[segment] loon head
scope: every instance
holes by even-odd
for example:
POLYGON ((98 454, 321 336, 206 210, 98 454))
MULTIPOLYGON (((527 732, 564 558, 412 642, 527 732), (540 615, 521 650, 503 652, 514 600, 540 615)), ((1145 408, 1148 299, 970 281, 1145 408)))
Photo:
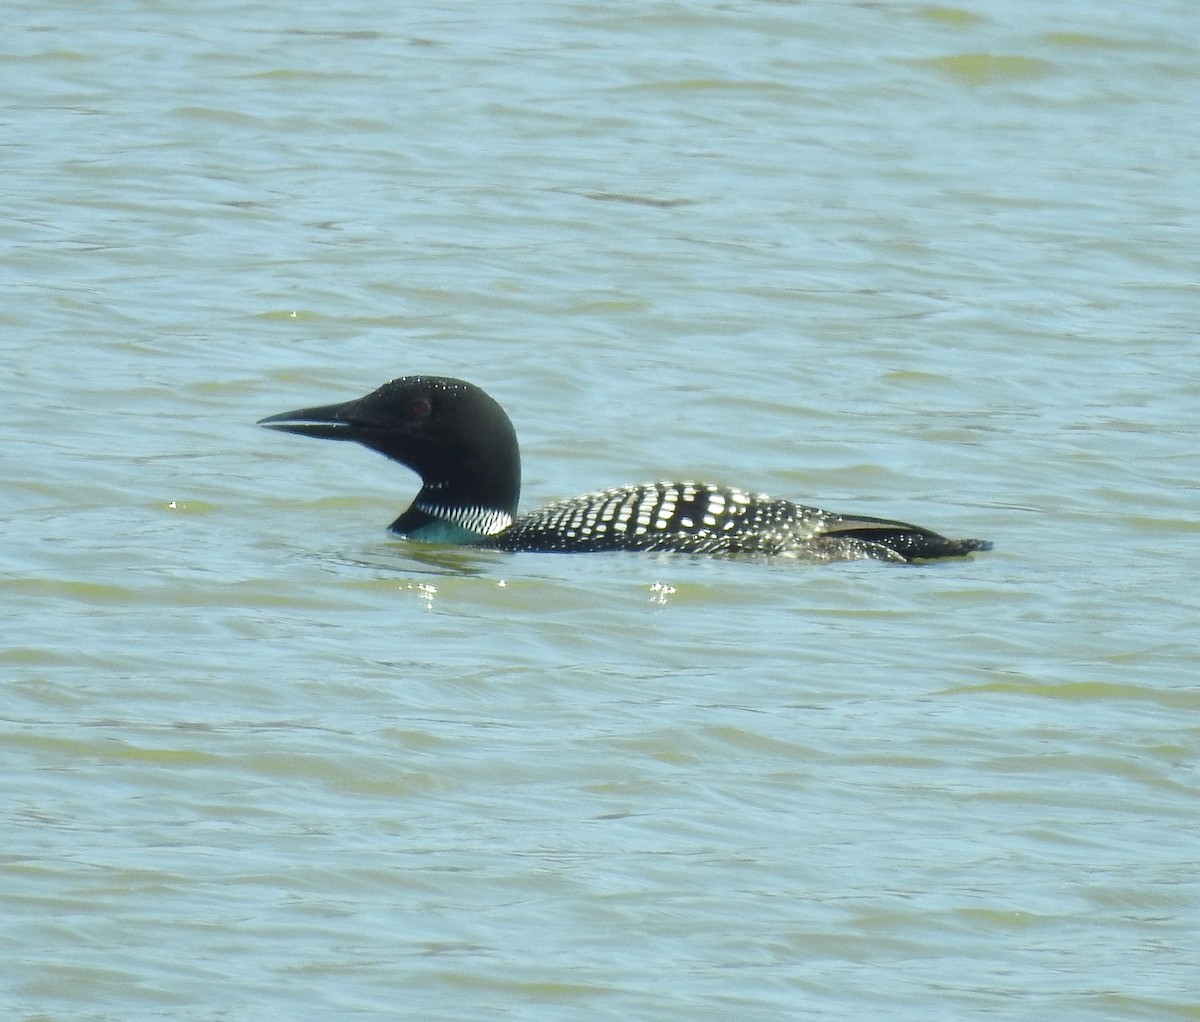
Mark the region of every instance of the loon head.
POLYGON ((495 524, 515 514, 520 488, 520 462, 515 430, 502 407, 478 387, 459 379, 431 376, 410 376, 396 379, 363 397, 342 403, 300 409, 263 418, 259 424, 273 429, 318 438, 355 441, 407 466, 420 476, 423 486, 412 507, 391 528, 410 535, 434 522, 449 522, 482 534, 495 530, 495 524))

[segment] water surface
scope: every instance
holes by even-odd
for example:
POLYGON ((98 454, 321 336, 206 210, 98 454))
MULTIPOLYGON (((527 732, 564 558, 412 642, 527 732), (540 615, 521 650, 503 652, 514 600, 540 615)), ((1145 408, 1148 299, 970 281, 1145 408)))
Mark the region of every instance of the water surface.
POLYGON ((271 1, 190 11, 152 4, 16 5, 1 49, 8 214, 1 229, 5 421, 0 666, 3 848, 0 1002, 9 1018, 729 1019, 799 1017, 1154 1019, 1198 1016, 1197 743, 1197 279, 1197 17, 1189 5, 1053 2, 1025 12, 909 4, 406 4, 383 10, 346 0, 307 13, 271 1), (770 565, 634 556, 563 557, 420 549, 383 532, 417 488, 411 475, 366 450, 269 434, 253 425, 263 414, 352 396, 414 371, 464 376, 508 407, 524 446, 525 506, 616 483, 690 476, 995 540, 995 552, 950 565, 770 565))

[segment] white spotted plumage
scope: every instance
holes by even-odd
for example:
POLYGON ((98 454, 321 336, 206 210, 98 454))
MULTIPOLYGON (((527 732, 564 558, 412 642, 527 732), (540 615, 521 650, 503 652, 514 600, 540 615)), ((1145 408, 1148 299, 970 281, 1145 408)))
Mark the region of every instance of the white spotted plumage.
POLYGON ((553 551, 608 550, 669 550, 694 553, 789 554, 816 536, 833 516, 819 510, 730 487, 694 482, 658 482, 598 491, 547 505, 517 518, 509 528, 484 540, 481 545, 503 549, 553 551))

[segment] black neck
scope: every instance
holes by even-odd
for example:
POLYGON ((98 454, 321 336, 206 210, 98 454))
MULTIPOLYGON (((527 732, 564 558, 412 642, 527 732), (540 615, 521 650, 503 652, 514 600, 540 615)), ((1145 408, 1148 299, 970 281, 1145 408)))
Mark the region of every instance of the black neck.
POLYGON ((446 490, 426 486, 422 488, 413 504, 390 526, 390 530, 398 534, 429 541, 458 544, 477 542, 506 528, 513 523, 513 512, 483 505, 446 502, 446 490))

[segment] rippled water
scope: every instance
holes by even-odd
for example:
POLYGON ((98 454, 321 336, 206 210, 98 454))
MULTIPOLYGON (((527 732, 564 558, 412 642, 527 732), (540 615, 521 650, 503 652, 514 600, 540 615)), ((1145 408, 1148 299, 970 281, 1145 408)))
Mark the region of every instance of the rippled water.
POLYGON ((159 4, 15 5, 1 46, 6 216, 1 227, 5 541, 0 551, 0 762, 3 766, 0 1003, 11 1018, 638 1018, 1199 1018, 1197 523, 1200 18, 1189 3, 1045 3, 1032 10, 902 4, 330 4, 309 12, 270 1, 190 10, 159 4), (994 553, 944 565, 765 565, 635 556, 557 557, 418 548, 383 531, 416 490, 412 476, 365 450, 269 434, 253 425, 263 414, 356 395, 412 371, 463 375, 508 407, 524 444, 525 506, 603 486, 664 477, 698 477, 996 541, 994 553))

